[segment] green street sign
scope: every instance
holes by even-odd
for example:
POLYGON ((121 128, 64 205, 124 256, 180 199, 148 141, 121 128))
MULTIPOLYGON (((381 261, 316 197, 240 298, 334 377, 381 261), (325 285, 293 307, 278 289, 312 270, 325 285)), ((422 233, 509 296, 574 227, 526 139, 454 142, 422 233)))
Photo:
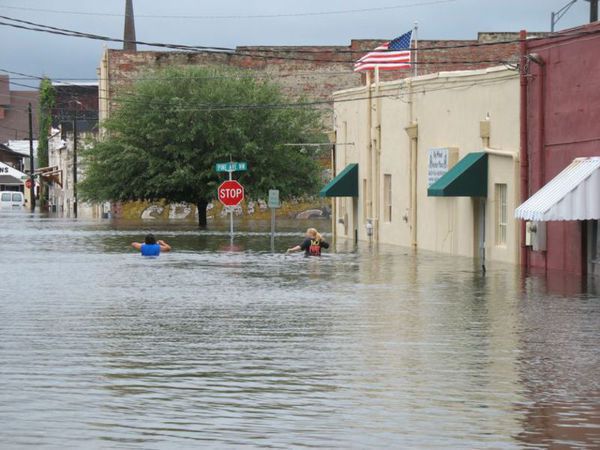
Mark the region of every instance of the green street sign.
POLYGON ((216 172, 233 172, 246 171, 248 170, 248 166, 247 162, 228 162, 226 163, 216 163, 215 168, 216 172))

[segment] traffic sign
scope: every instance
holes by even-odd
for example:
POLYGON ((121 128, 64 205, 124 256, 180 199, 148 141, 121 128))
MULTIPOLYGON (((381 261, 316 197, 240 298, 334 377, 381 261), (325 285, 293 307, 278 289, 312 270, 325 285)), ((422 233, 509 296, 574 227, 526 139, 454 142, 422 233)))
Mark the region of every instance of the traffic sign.
POLYGON ((31 189, 32 185, 32 182, 30 178, 28 178, 25 182, 25 188, 27 189, 31 189))
POLYGON ((243 201, 244 197, 244 187, 238 182, 234 180, 229 180, 224 182, 219 186, 218 191, 218 197, 221 203, 226 206, 233 207, 239 205, 243 201))
POLYGON ((271 208, 279 208, 281 207, 279 195, 279 190, 277 190, 271 189, 273 190, 269 190, 268 197, 268 207, 271 208))
POLYGON ((216 163, 215 168, 216 172, 233 172, 246 171, 248 170, 248 166, 247 162, 228 162, 226 163, 216 163))

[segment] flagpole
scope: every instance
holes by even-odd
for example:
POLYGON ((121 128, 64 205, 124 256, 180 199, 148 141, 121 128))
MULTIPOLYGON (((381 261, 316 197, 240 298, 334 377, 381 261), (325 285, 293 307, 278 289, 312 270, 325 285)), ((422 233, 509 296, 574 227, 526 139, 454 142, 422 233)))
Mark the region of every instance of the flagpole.
POLYGON ((414 44, 413 67, 414 77, 418 76, 418 23, 416 20, 414 23, 414 44))

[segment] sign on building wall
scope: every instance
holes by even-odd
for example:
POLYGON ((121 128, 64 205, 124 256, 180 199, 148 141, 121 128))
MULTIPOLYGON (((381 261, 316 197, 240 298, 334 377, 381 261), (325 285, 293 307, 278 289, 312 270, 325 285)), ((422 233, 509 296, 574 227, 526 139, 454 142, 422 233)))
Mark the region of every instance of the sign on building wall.
POLYGON ((430 186, 438 180, 456 163, 458 154, 458 149, 454 148, 434 148, 429 150, 428 159, 428 186, 430 186))

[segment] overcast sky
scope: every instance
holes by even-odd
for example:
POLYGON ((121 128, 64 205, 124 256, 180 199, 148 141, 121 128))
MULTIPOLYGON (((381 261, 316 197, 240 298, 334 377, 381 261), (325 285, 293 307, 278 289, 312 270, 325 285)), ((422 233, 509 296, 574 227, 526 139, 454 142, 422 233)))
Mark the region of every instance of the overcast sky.
MULTIPOLYGON (((567 4, 569 0, 450 0, 433 4, 435 0, 306 0, 300 1, 278 0, 222 0, 215 2, 192 0, 134 0, 137 40, 184 44, 232 47, 239 45, 346 45, 354 38, 393 38, 407 31, 418 21, 420 39, 475 39, 478 31, 549 31, 550 14, 567 4), (200 19, 189 16, 234 16, 292 14, 396 6, 404 7, 385 10, 331 15, 261 18, 200 19), (185 16, 189 18, 170 18, 164 16, 185 16)), ((0 26, 0 68, 37 75, 47 75, 54 79, 69 78, 91 79, 95 76, 104 43, 95 41, 21 30, 0 26)), ((122 38, 125 0, 0 0, 0 15, 80 31, 122 38), (25 8, 52 10, 48 11, 32 11, 25 8)), ((587 22, 589 17, 589 2, 579 0, 559 22, 557 29, 569 28, 587 22)), ((107 44, 118 49, 119 44, 107 44)))

